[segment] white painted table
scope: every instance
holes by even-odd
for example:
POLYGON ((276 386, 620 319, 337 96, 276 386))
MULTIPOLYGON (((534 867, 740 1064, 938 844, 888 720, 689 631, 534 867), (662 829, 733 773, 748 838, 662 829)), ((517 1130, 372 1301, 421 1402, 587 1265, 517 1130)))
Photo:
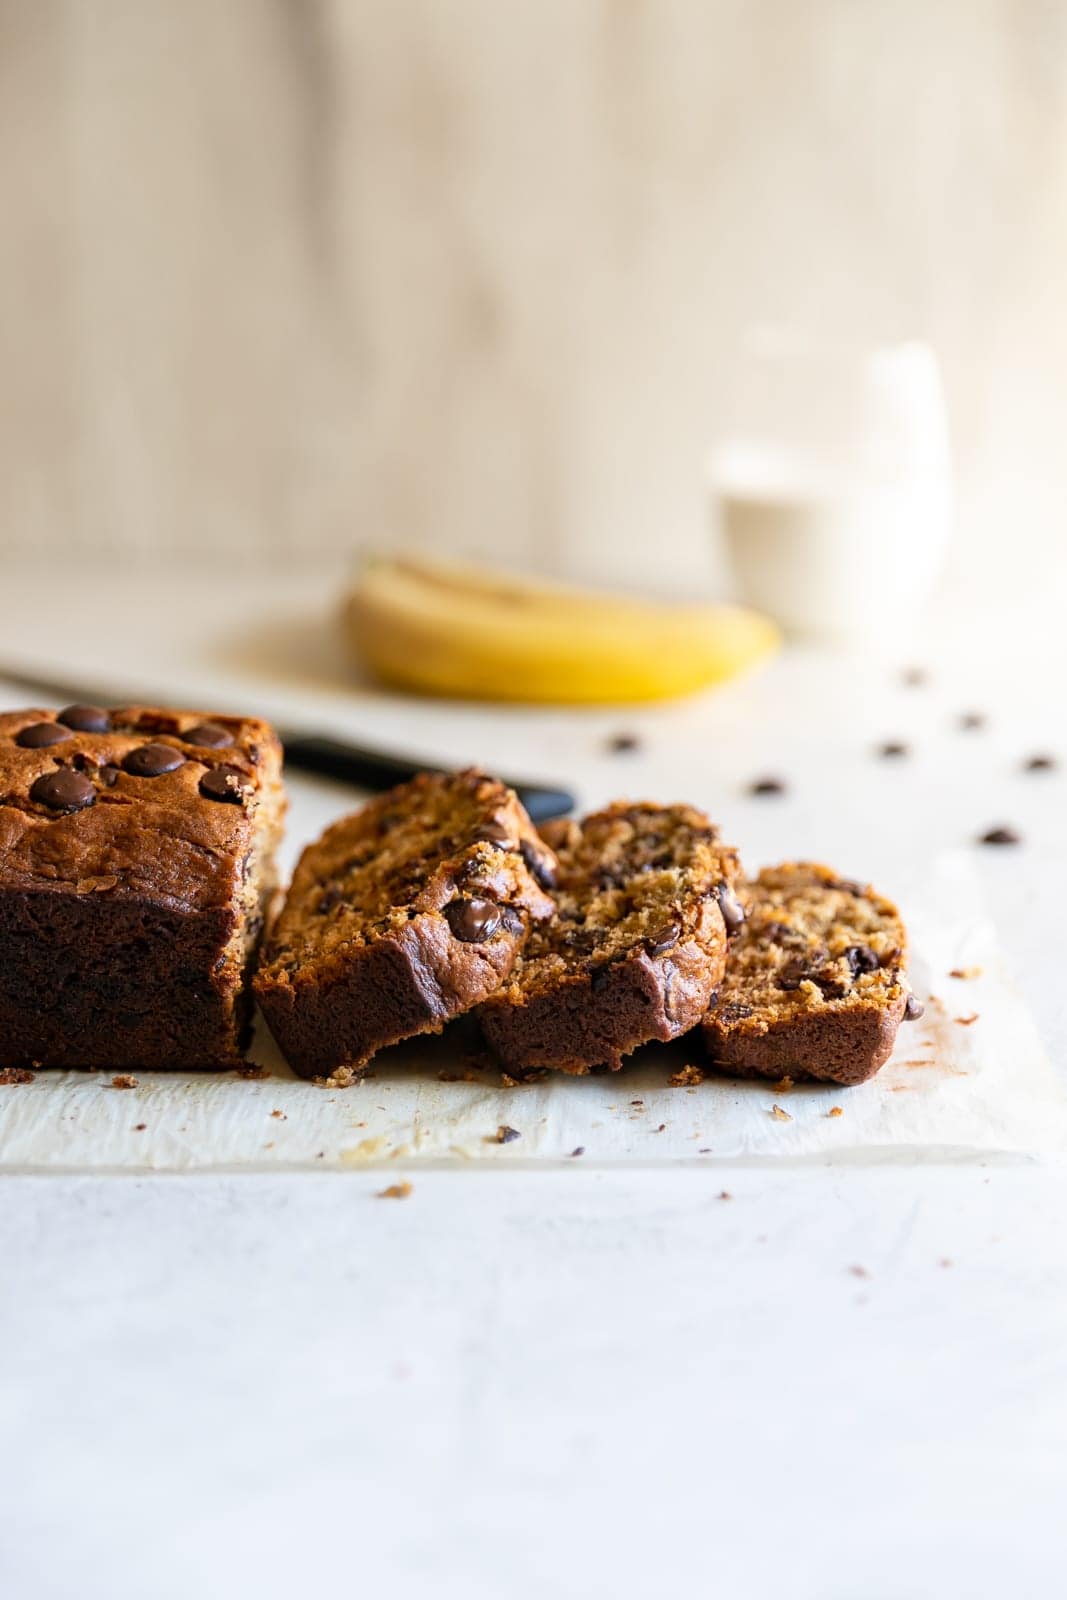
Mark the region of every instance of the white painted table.
MULTIPOLYGON (((995 1165, 829 1169, 773 1165, 680 1170, 423 1171, 406 1201, 379 1200, 380 1173, 97 1178, 12 1176, 0 1182, 0 1593, 22 1600, 369 1592, 409 1596, 641 1596, 672 1591, 819 1600, 1057 1594, 1067 1435, 1067 1272, 1060 1229, 1067 1179, 1055 1169, 995 1165)), ((978 856, 1008 956, 1058 1065, 1067 1069, 1067 1004, 1061 984, 1065 776, 1020 777, 1019 759, 1038 748, 1067 757, 1061 648, 1017 650, 941 630, 938 645, 909 651, 933 671, 927 690, 897 688, 889 666, 797 657, 712 699, 638 714, 504 712, 420 705, 346 690, 312 620, 323 585, 169 585, 165 627, 130 582, 101 601, 91 584, 7 577, 10 624, 2 654, 56 670, 88 650, 98 674, 139 667, 177 694, 305 714, 311 690, 330 724, 403 748, 576 780, 584 803, 633 791, 705 802, 752 859, 818 854, 892 887, 905 865, 1005 820, 1024 832, 1023 848, 978 856), (278 638, 298 663, 274 662, 254 626, 261 605, 292 614, 278 638), (748 800, 744 780, 770 772, 790 782, 783 800, 748 800), (637 757, 603 755, 604 735, 625 727, 646 740, 637 757), (899 736, 914 749, 901 763, 875 762, 871 744, 899 736), (236 592, 246 600, 240 629, 226 626, 222 604, 236 592), (957 712, 986 710, 986 732, 958 732, 957 712)), ((307 790, 306 828, 345 808, 348 797, 324 784, 307 790)))

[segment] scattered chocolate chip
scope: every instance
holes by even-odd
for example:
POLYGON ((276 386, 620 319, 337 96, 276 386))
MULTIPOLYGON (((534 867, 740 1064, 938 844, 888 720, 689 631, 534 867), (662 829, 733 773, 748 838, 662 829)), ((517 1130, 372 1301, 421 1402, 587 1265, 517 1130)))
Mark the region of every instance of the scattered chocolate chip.
POLYGON ((1013 828, 1006 826, 996 826, 979 837, 979 842, 987 845, 1000 846, 1018 845, 1021 841, 1021 837, 1013 828))
POLYGON ((909 993, 903 1017, 907 1021, 917 1020, 923 1016, 925 1009, 924 1005, 913 993, 909 993))
POLYGON ((774 777, 765 777, 754 780, 750 783, 748 791, 751 796, 772 796, 783 795, 788 787, 782 779, 774 777))
POLYGON ((172 746, 160 743, 149 743, 135 748, 127 753, 122 764, 125 771, 134 776, 149 778, 155 778, 175 770, 185 763, 185 756, 172 746))
POLYGON ((961 714, 958 719, 958 727, 963 731, 976 731, 985 727, 988 719, 984 713, 974 711, 970 711, 961 714))
POLYGON ((514 835, 514 831, 505 824, 494 819, 489 819, 478 827, 475 831, 473 837, 475 841, 492 843, 508 850, 514 850, 518 848, 518 843, 514 835))
POLYGON ((110 712, 103 708, 94 706, 77 704, 66 707, 58 713, 57 720, 69 728, 77 731, 99 733, 109 731, 111 726, 110 712))
POLYGON ((609 752, 618 754, 635 752, 641 748, 641 742, 636 735, 628 733, 619 733, 609 738, 606 745, 609 752))
POLYGON ((182 735, 184 742, 205 748, 224 748, 234 744, 234 735, 219 723, 206 722, 195 725, 182 735))
POLYGON ((31 799, 54 810, 62 812, 75 812, 93 805, 96 799, 96 791, 90 780, 81 773, 68 768, 61 768, 37 778, 30 790, 31 799))
POLYGON ((674 917, 646 939, 646 948, 649 955, 656 956, 670 949, 678 943, 682 933, 682 924, 680 918, 674 917))
POLYGON ((494 1137, 496 1143, 505 1144, 521 1138, 521 1133, 517 1130, 507 1125, 500 1125, 494 1137))
POLYGON ((899 741, 886 741, 879 746, 877 752, 882 759, 894 759, 903 758, 911 754, 908 745, 899 741))
POLYGON ((500 929, 501 921, 500 908, 491 900, 476 897, 468 899, 456 899, 444 907, 444 914, 454 936, 464 943, 480 943, 488 941, 500 929))
POLYGON ((541 887, 547 891, 555 888, 558 880, 555 865, 545 850, 539 848, 533 840, 525 838, 520 841, 520 853, 528 869, 541 887))
POLYGON ((901 674, 901 682, 904 686, 915 688, 925 686, 928 681, 927 671, 923 667, 912 666, 904 669, 901 674))
POLYGON ((878 956, 870 947, 863 945, 856 945, 846 949, 845 956, 853 977, 863 973, 872 972, 880 968, 880 960, 878 956))
POLYGON ((1024 764, 1023 770, 1029 772, 1046 772, 1056 770, 1058 764, 1055 758, 1046 754, 1038 754, 1028 758, 1024 764))
POLYGON ((22 748, 33 749, 46 748, 71 739, 71 731, 52 722, 41 722, 27 726, 18 733, 14 742, 22 748))
POLYGON ((201 796, 215 801, 241 804, 253 786, 247 775, 240 768, 224 764, 205 772, 198 785, 201 796))
POLYGON ((715 892, 723 919, 728 937, 736 936, 745 923, 745 911, 729 884, 722 882, 716 886, 715 892))

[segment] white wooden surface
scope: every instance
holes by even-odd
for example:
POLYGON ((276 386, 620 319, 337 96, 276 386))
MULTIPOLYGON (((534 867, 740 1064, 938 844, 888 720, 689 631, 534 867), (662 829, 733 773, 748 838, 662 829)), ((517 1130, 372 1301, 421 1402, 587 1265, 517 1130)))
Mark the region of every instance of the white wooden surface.
MULTIPOLYGON (((1067 1288, 1060 1223, 1067 1181, 1052 1169, 974 1164, 888 1171, 736 1166, 705 1171, 423 1172, 407 1200, 380 1199, 381 1173, 128 1178, 8 1178, 0 1181, 0 1589, 23 1600, 286 1594, 356 1588, 407 1596, 640 1596, 668 1590, 821 1600, 1056 1593, 1067 1424, 1067 1288)), ((625 789, 704 801, 755 859, 812 852, 894 887, 910 862, 1004 820, 1024 833, 1021 849, 975 854, 1009 959, 1061 1073, 1067 1065, 1062 959, 1064 775, 1022 777, 1019 759, 1038 747, 1065 756, 1061 649, 1004 632, 967 650, 946 624, 911 647, 932 669, 928 690, 899 689, 895 663, 795 657, 715 698, 638 714, 502 712, 424 705, 346 689, 323 622, 327 580, 268 588, 194 573, 155 579, 169 606, 165 636, 137 584, 10 575, 6 655, 56 668, 92 658, 98 672, 144 669, 155 632, 154 672, 212 706, 238 698, 309 716, 309 683, 318 718, 386 742, 574 779, 585 802, 625 789), (625 726, 647 740, 631 763, 602 753, 604 735, 625 726), (791 783, 780 802, 747 799, 744 781, 770 770, 791 783), (871 744, 896 735, 911 741, 913 757, 895 766, 872 759, 871 744), (972 707, 990 714, 988 731, 959 733, 954 717, 972 707), (273 680, 257 623, 275 619, 273 680), (242 594, 241 627, 225 622, 226 597, 242 594)), ((348 800, 319 785, 322 821, 348 800)))

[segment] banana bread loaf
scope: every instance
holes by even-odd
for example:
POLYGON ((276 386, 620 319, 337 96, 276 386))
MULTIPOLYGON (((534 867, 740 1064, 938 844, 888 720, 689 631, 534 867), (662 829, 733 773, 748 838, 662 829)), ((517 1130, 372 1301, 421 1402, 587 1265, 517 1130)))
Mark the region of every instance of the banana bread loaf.
POLYGON ((303 854, 256 980, 256 992, 269 1026, 291 1067, 305 1077, 357 1072, 380 1048, 417 1034, 440 1031, 446 1022, 485 999, 507 977, 532 924, 551 915, 555 863, 512 790, 481 772, 469 771, 454 775, 423 775, 372 800, 360 811, 336 823, 303 854))
POLYGON ((274 878, 273 856, 284 814, 280 744, 269 726, 257 720, 148 708, 71 706, 59 712, 35 710, 0 714, 0 1062, 2 1066, 128 1069, 223 1068, 239 1065, 251 1021, 249 975, 274 878))
POLYGON ((740 890, 747 921, 731 949, 718 999, 703 1028, 714 1063, 740 1076, 823 1080, 848 1085, 872 1077, 890 1055, 901 1019, 922 1014, 906 983, 907 936, 897 908, 867 886, 842 878, 825 865, 789 863, 764 870, 740 890))
POLYGON ((544 1067, 580 1075, 602 1066, 618 1069, 624 1056, 650 1039, 669 1040, 697 1025, 722 977, 728 929, 739 925, 740 911, 730 887, 738 869, 735 852, 724 847, 708 818, 692 807, 618 803, 577 823, 548 824, 542 836, 558 850, 557 913, 534 929, 507 985, 480 1008, 479 1015, 487 1042, 511 1072, 544 1067))

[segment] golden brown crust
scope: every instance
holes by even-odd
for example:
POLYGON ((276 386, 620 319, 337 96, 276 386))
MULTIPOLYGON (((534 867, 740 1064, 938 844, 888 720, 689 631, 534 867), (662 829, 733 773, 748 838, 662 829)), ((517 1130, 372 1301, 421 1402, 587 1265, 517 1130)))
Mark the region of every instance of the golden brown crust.
POLYGON ((531 924, 550 915, 554 904, 544 886, 554 879, 555 863, 513 792, 484 773, 470 771, 449 776, 426 774, 375 799, 357 813, 338 822, 303 853, 256 982, 257 996, 270 1027, 291 1066, 304 1076, 327 1076, 340 1067, 359 1070, 378 1049, 416 1034, 440 1031, 444 1023, 486 998, 508 974, 531 924))
POLYGON ((706 816, 692 807, 618 803, 577 822, 554 823, 542 831, 560 857, 556 916, 534 931, 508 983, 479 1010, 486 1040, 511 1072, 547 1067, 579 1075, 603 1065, 617 1070, 624 1056, 645 1042, 675 1038, 697 1024, 722 973, 727 939, 719 895, 729 895, 738 863, 706 816))
POLYGON ((840 877, 833 869, 817 863, 789 863, 766 870, 740 891, 747 915, 746 925, 732 948, 717 1003, 705 1022, 705 1038, 714 1063, 739 1075, 856 1084, 872 1076, 887 1060, 908 1005, 906 932, 896 907, 869 887, 840 877))

